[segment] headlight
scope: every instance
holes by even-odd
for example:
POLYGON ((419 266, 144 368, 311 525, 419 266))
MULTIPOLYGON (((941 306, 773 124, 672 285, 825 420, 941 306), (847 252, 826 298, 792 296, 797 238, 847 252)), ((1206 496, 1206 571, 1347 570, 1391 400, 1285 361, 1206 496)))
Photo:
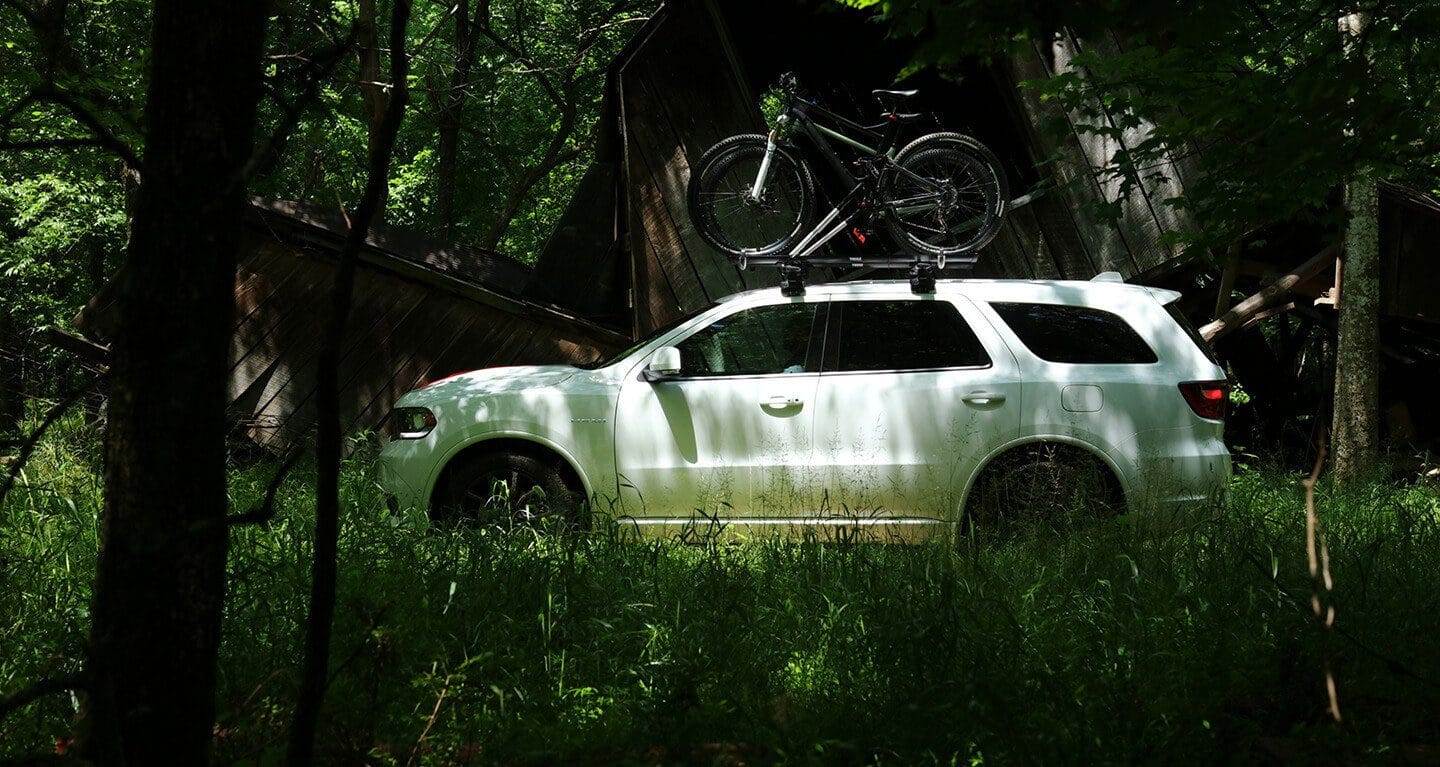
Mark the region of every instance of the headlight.
POLYGON ((391 437, 398 439, 417 439, 425 436, 432 431, 436 424, 436 420, 432 412, 425 408, 413 407, 393 409, 389 421, 391 437))

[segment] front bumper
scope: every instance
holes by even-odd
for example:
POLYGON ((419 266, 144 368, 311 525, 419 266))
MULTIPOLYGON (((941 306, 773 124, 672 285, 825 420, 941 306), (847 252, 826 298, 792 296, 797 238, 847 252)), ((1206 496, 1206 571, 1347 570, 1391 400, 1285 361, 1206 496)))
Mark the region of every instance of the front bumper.
POLYGON ((387 505, 394 514, 409 509, 429 510, 430 473, 433 457, 424 440, 406 440, 394 439, 389 442, 381 452, 378 462, 378 481, 387 498, 387 505))

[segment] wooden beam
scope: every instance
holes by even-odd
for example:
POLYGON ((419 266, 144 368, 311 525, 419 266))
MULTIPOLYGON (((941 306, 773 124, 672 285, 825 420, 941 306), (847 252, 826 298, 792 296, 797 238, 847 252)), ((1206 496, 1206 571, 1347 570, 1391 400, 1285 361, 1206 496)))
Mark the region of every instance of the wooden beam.
POLYGON ((1231 295, 1239 265, 1241 254, 1241 247, 1238 240, 1228 248, 1217 293, 1214 317, 1221 317, 1230 309, 1231 295))
POLYGON ((1210 323, 1200 329, 1200 333, 1206 341, 1213 344, 1217 339, 1245 325, 1247 321, 1286 294, 1296 285, 1321 271, 1333 262, 1338 251, 1335 245, 1324 249, 1292 271, 1282 276, 1258 292, 1250 296, 1210 323))
POLYGON ((70 352, 83 359, 103 367, 108 367, 110 352, 109 348, 50 325, 42 330, 42 336, 47 344, 56 348, 70 352))

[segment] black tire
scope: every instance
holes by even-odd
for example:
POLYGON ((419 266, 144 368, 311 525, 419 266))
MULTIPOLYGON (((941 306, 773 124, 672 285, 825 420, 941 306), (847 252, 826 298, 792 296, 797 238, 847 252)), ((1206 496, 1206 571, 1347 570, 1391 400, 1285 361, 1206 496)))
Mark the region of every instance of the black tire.
POLYGON ((691 218, 701 238, 715 249, 734 257, 771 255, 784 252, 807 232, 815 214, 816 196, 813 177, 807 165, 785 148, 777 147, 767 174, 766 190, 760 202, 749 202, 748 195, 764 157, 768 137, 756 134, 743 134, 726 138, 706 151, 692 173, 687 194, 691 218))
POLYGON ((525 525, 564 530, 577 526, 581 520, 582 495, 555 463, 528 454, 495 452, 460 457, 446 469, 437 488, 431 510, 432 521, 443 526, 472 523, 504 526, 525 525))
POLYGON ((1078 448, 1054 443, 1041 443, 1003 455, 989 465, 977 480, 967 502, 962 531, 990 537, 1005 537, 1028 531, 1062 529, 1070 524, 1115 516, 1123 510, 1123 495, 1113 473, 1096 458, 1078 448))
POLYGON ((934 259, 943 268, 942 259, 973 253, 988 244, 998 234, 1008 199, 1008 184, 998 158, 984 145, 972 138, 956 133, 933 133, 911 142, 897 154, 895 166, 886 175, 882 188, 886 221, 895 240, 910 254, 934 259), (943 198, 940 205, 906 207, 902 202, 937 193, 934 184, 941 184, 943 198))

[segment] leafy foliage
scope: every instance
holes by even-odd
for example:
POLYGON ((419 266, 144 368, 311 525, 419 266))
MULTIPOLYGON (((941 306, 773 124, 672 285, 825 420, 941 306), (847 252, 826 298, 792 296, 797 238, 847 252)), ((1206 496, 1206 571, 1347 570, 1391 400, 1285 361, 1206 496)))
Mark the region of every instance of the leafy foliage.
POLYGON ((1440 103, 1440 4, 1432 1, 1360 4, 1295 0, 1109 1, 1057 3, 915 0, 854 0, 849 4, 876 9, 898 34, 920 39, 916 64, 946 65, 965 55, 998 56, 1037 45, 1043 51, 1072 32, 1083 50, 1052 78, 1025 83, 1066 108, 1084 131, 1116 141, 1142 124, 1153 127, 1145 140, 1118 148, 1102 170, 1130 190, 1176 155, 1193 158, 1204 174, 1187 182, 1182 197, 1167 202, 1191 209, 1201 229, 1187 238, 1213 245, 1278 220, 1316 220, 1338 230, 1334 204, 1338 187, 1361 172, 1401 180, 1432 191, 1440 187, 1440 103), (1359 36, 1341 35, 1340 17, 1358 11, 1365 16, 1359 36))

